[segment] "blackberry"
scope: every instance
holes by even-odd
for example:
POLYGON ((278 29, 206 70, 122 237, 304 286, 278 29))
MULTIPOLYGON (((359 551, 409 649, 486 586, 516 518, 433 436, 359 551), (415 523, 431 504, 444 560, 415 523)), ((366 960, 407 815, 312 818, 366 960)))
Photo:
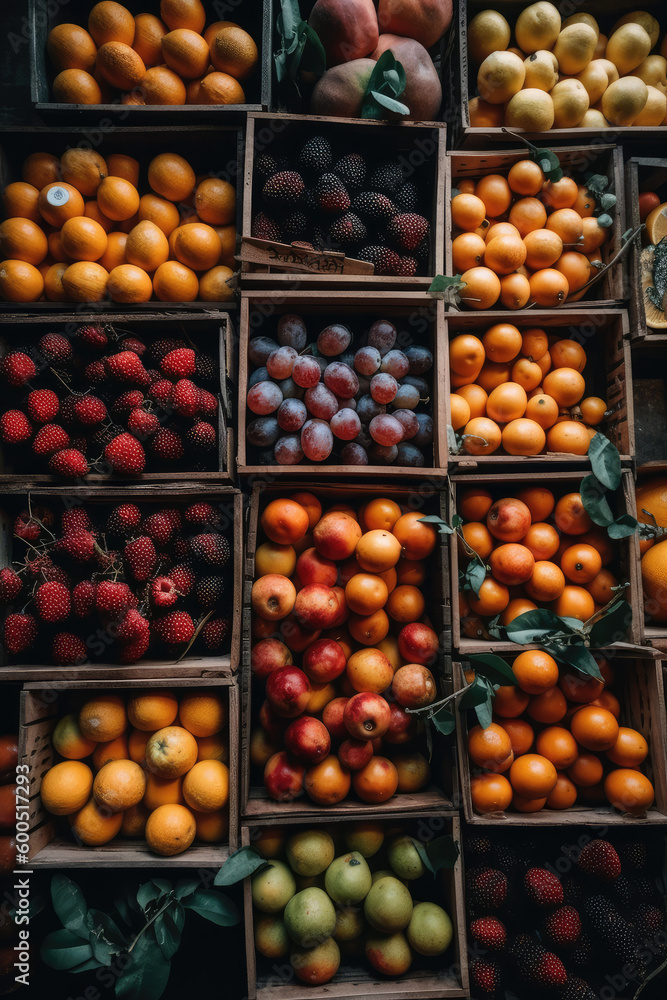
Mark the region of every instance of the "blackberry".
POLYGON ((613 885, 611 892, 612 899, 623 909, 630 908, 634 894, 632 882, 625 875, 621 874, 613 885))
POLYGON ((358 253, 359 259, 368 261, 374 264, 374 273, 377 275, 396 275, 401 265, 400 257, 395 251, 387 247, 379 245, 365 246, 358 253))
POLYGON ((229 542, 227 538, 221 534, 215 533, 202 533, 191 538, 189 544, 192 555, 197 559, 207 564, 223 567, 228 563, 231 553, 229 542))
POLYGON ((217 362, 212 356, 204 354, 197 354, 195 361, 195 377, 200 381, 209 384, 215 384, 219 377, 219 372, 217 362))
POLYGON ((406 212, 415 212, 419 204, 419 197, 418 190, 415 184, 411 182, 406 182, 399 187, 395 194, 394 199, 401 211, 406 212))
POLYGON ((391 161, 378 166, 370 178, 370 187, 375 190, 388 195, 393 196, 403 184, 403 176, 401 168, 396 162, 391 161))
POLYGON ((223 600, 223 596, 225 592, 225 582, 222 576, 215 575, 201 577, 197 582, 195 592, 197 600, 202 607, 208 609, 215 607, 223 600))
POLYGON ((464 852, 466 860, 478 863, 487 863, 492 850, 491 840, 488 836, 479 834, 480 835, 472 835, 466 840, 464 852))
POLYGON ((314 136, 305 143, 299 154, 299 164, 303 167, 318 173, 326 172, 330 168, 332 161, 332 151, 331 146, 328 140, 321 136, 314 136))
POLYGON ((282 237, 281 229, 278 223, 273 219, 260 211, 253 217, 251 228, 251 234, 254 238, 275 241, 280 241, 282 237))
POLYGON ((624 868, 630 868, 636 871, 640 871, 646 867, 648 862, 647 848, 645 843, 638 841, 633 841, 619 845, 618 852, 624 868))
POLYGON ((286 240, 290 241, 301 239, 307 234, 308 226, 308 217, 303 211, 294 211, 281 220, 281 226, 283 234, 286 240))
POLYGON ((348 189, 353 190, 361 188, 364 183, 367 169, 365 159, 358 153, 352 153, 344 156, 336 162, 333 168, 333 172, 341 179, 348 189))
POLYGON ((305 190, 305 186, 302 176, 296 171, 286 170, 273 175, 264 185, 262 191, 264 199, 271 203, 288 205, 295 204, 299 201, 305 190))
POLYGON ((387 195, 377 191, 369 191, 358 194, 354 199, 352 206, 353 210, 360 215, 365 216, 374 220, 389 220, 397 214, 397 207, 394 203, 387 195))
POLYGON ((525 979, 532 979, 533 971, 546 951, 535 936, 527 933, 517 935, 510 948, 510 955, 521 977, 525 979))
POLYGON ((665 913, 656 906, 645 902, 640 902, 631 913, 631 919, 637 930, 640 935, 645 938, 654 938, 659 932, 663 930, 665 923, 665 913))
POLYGON ((352 212, 347 212, 333 223, 329 230, 329 238, 332 243, 347 246, 361 242, 365 240, 367 236, 367 232, 366 228, 360 219, 352 212))
POLYGON ((267 180, 281 169, 279 162, 267 153, 263 153, 255 159, 254 164, 255 169, 259 176, 267 180))
POLYGON ((632 964, 639 969, 643 968, 644 963, 641 954, 641 943, 636 929, 620 915, 610 900, 600 895, 593 895, 585 902, 585 913, 595 934, 607 947, 622 964, 632 964))
POLYGON ((91 452, 94 456, 102 452, 110 442, 120 434, 124 433, 125 429, 123 426, 110 424, 104 426, 93 435, 90 439, 91 452))
POLYGON ((315 190, 315 194, 318 208, 326 212, 334 214, 342 214, 350 208, 350 197, 341 180, 334 173, 325 173, 320 177, 315 190))
POLYGON ((582 900, 582 890, 580 885, 574 877, 568 876, 562 880, 562 884, 564 896, 564 904, 579 907, 582 900))
POLYGON ((590 937, 583 932, 579 937, 576 948, 569 953, 569 958, 573 965, 579 968, 587 968, 591 962, 593 953, 593 949, 590 937))
POLYGON ((467 874, 467 893, 471 908, 477 913, 482 914, 489 911, 498 909, 506 901, 508 886, 508 880, 504 873, 488 867, 477 867, 470 870, 467 874))
POLYGON ((589 985, 586 981, 578 977, 568 976, 567 981, 563 987, 563 991, 561 995, 561 1000, 598 1000, 598 995, 589 985))
POLYGON ((631 885, 633 901, 641 901, 646 902, 651 901, 655 901, 657 896, 657 890, 655 882, 647 878, 639 878, 632 881, 631 885))

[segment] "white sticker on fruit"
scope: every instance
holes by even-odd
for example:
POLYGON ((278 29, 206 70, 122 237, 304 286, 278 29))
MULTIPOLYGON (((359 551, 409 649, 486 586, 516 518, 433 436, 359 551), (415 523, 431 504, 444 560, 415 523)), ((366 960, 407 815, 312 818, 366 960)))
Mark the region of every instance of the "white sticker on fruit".
POLYGON ((46 199, 51 206, 59 206, 64 205, 68 202, 70 195, 66 188, 59 185, 52 188, 47 192, 46 199))

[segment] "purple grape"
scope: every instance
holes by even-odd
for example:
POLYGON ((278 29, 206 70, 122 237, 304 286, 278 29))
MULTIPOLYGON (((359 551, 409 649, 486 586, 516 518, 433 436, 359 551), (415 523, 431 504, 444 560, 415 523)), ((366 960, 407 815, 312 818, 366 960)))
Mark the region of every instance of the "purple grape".
POLYGON ((402 384, 414 386, 418 391, 421 398, 427 398, 430 393, 430 389, 428 383, 422 378, 418 376, 408 375, 402 379, 402 384))
POLYGON ((343 447, 341 451, 341 460, 344 464, 364 466, 369 464, 368 455, 365 448, 361 445, 355 442, 350 442, 343 447))
POLYGON ((330 421, 330 426, 334 435, 340 439, 347 441, 351 441, 355 439, 361 429, 361 422, 358 416, 354 410, 346 407, 341 409, 333 415, 330 421))
POLYGON ((283 396, 279 386, 269 380, 255 384, 250 390, 247 395, 247 404, 249 409, 253 412, 259 415, 266 415, 271 413, 278 409, 283 400, 283 396))
POLYGON ((273 446, 280 436, 280 430, 276 416, 263 416, 253 420, 246 426, 246 440, 254 447, 264 447, 273 446))
POLYGON ((423 453, 415 446, 410 442, 402 441, 397 446, 398 453, 396 463, 401 466, 422 467, 425 465, 425 459, 423 453))
POLYGON ((274 449, 274 456, 279 465, 295 465, 300 463, 304 457, 299 435, 295 434, 288 434, 280 438, 276 443, 274 449))
POLYGON ((288 432, 294 432, 300 430, 307 418, 307 410, 305 404, 300 400, 292 398, 283 401, 280 406, 277 413, 277 421, 281 429, 288 432))
POLYGON ((403 436, 404 441, 411 439, 418 433, 420 425, 416 414, 410 409, 399 409, 391 414, 402 426, 404 431, 403 436))
POLYGON ((324 328, 319 335, 317 339, 317 348, 320 354, 330 357, 334 357, 343 353, 349 345, 352 339, 352 335, 350 330, 342 324, 333 324, 324 328))
POLYGON ((375 417, 386 412, 386 406, 378 403, 369 395, 363 395, 357 402, 356 412, 362 423, 368 423, 375 417))
POLYGON ((349 408, 356 411, 357 407, 357 402, 355 398, 344 399, 337 397, 339 409, 349 408))
POLYGON ((317 385, 321 377, 321 370, 317 360, 309 355, 301 355, 295 360, 291 376, 295 383, 299 386, 307 389, 317 385))
POLYGON ((385 373, 379 373, 371 378, 370 393, 374 401, 384 404, 390 403, 395 397, 398 390, 398 384, 396 380, 392 375, 385 373))
POLYGON ((369 434, 367 425, 362 424, 361 429, 355 439, 355 442, 360 445, 366 450, 368 450, 374 441, 369 434))
POLYGON ((267 360, 271 353, 279 348, 279 344, 270 338, 263 336, 258 336, 251 339, 248 346, 248 357, 251 363, 256 367, 265 365, 267 360))
POLYGON ((320 462, 326 460, 332 452, 334 440, 330 426, 325 420, 317 419, 309 419, 304 425, 301 431, 301 446, 305 457, 314 462, 320 462))
POLYGON ((405 353, 409 363, 409 374, 419 376, 430 370, 433 364, 433 354, 428 348, 421 346, 415 345, 408 348, 405 353))
POLYGON ((266 362, 266 367, 270 377, 280 381, 291 376, 298 353, 294 348, 287 346, 283 346, 272 352, 269 356, 266 362))
POLYGON ((383 356, 391 350, 396 342, 397 334, 395 326, 387 320, 379 320, 373 323, 368 333, 367 342, 368 346, 375 347, 379 352, 383 356))
POLYGON ((324 373, 323 379, 326 386, 339 397, 344 398, 350 398, 355 396, 359 389, 359 385, 357 376, 353 369, 341 362, 332 362, 327 367, 324 373))
POLYGON ((322 420, 327 421, 338 411, 339 405, 335 394, 322 383, 320 383, 314 387, 307 390, 304 397, 304 401, 310 414, 314 417, 322 420))
POLYGON ((373 418, 369 425, 369 432, 374 441, 381 445, 389 447, 396 444, 403 439, 403 429, 402 425, 396 418, 389 414, 384 414, 373 418))
POLYGON ((327 367, 329 363, 329 358, 320 355, 315 358, 319 367, 322 376, 327 367))
POLYGON ((294 382, 293 378, 290 377, 283 380, 278 383, 283 393, 284 399, 295 398, 302 399, 305 390, 294 382))
POLYGON ((407 409, 412 410, 420 403, 420 397, 417 388, 411 385, 401 384, 398 389, 392 405, 397 409, 407 409))
POLYGON ((412 439, 413 443, 421 447, 431 444, 433 439, 433 421, 431 415, 424 413, 415 413, 419 424, 419 429, 412 439))
POLYGON ((409 366, 409 362, 405 354, 401 351, 397 349, 393 349, 382 358, 381 371, 391 374, 395 379, 399 380, 408 374, 409 366))
POLYGON ((358 398, 362 396, 370 394, 370 379, 365 376, 361 376, 358 378, 359 384, 359 390, 357 394, 358 398))
POLYGON ((305 324, 303 320, 300 316, 293 314, 288 314, 281 317, 278 322, 277 329, 277 336, 279 343, 283 346, 288 346, 293 348, 298 352, 302 351, 305 347, 307 343, 307 332, 305 324))
POLYGON ((398 449, 396 445, 387 446, 383 446, 373 442, 369 450, 369 457, 374 464, 389 465, 395 461, 398 455, 398 449))
POLYGON ((382 360, 380 353, 375 347, 367 346, 359 349, 354 356, 354 367, 362 376, 372 376, 379 370, 382 360))
POLYGON ((249 389, 258 382, 270 380, 266 367, 262 366, 254 370, 249 377, 247 388, 249 389))

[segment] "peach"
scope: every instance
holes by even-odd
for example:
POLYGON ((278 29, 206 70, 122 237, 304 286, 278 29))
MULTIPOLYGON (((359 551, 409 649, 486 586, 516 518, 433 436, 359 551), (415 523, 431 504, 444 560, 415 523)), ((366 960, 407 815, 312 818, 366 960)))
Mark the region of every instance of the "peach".
POLYGON ((296 596, 294 611, 297 621, 305 627, 313 630, 332 627, 336 622, 340 612, 340 604, 332 588, 321 584, 310 584, 302 588, 296 596))
POLYGON ((379 36, 378 21, 373 0, 317 0, 311 11, 308 23, 322 40, 327 58, 327 67, 368 56, 377 45, 379 36))
POLYGON ((351 738, 347 738, 341 745, 338 750, 338 757, 342 765, 350 771, 360 770, 368 764, 373 754, 373 743, 369 740, 362 740, 351 738))
POLYGON ((320 555, 327 559, 338 561, 345 560, 353 554, 362 535, 361 529, 357 521, 345 512, 336 511, 325 514, 316 525, 313 531, 314 545, 320 555))
POLYGON ((264 510, 261 516, 261 526, 268 538, 279 545, 291 545, 303 538, 309 527, 309 517, 307 511, 299 504, 291 500, 280 498, 270 502, 264 510))
POLYGON ((286 577, 279 574, 267 574, 254 582, 251 594, 251 602, 253 610, 258 616, 268 621, 280 620, 288 616, 294 607, 297 595, 293 583, 286 577))
POLYGON ((417 708, 425 706, 433 702, 437 693, 437 686, 431 671, 426 667, 420 664, 407 664, 399 668, 394 676, 392 684, 392 693, 398 704, 405 708, 417 708))
POLYGON ((427 49, 438 42, 450 25, 453 14, 452 0, 379 0, 378 9, 378 22, 382 32, 391 32, 417 41, 427 49))
POLYGON ((286 750, 299 762, 308 765, 314 764, 325 758, 329 753, 331 745, 331 737, 325 725, 319 720, 310 716, 303 715, 296 719, 288 726, 284 736, 286 750))
POLYGON ((304 779, 304 787, 309 797, 319 805, 333 805, 343 800, 347 795, 350 789, 351 783, 350 773, 343 767, 335 755, 330 755, 323 760, 311 767, 306 773, 304 779))
POLYGON ((336 584, 338 577, 338 568, 334 562, 321 556, 315 547, 310 547, 300 554, 296 563, 296 572, 302 585, 319 584, 332 587, 336 584))
POLYGON ((345 670, 347 660, 343 649, 339 643, 330 639, 319 639, 310 645, 304 653, 302 660, 302 668, 311 681, 325 683, 334 680, 345 670))
POLYGON ((281 667, 292 664, 292 654, 285 644, 274 638, 268 638, 258 641, 251 649, 251 670, 254 676, 264 681, 272 671, 281 667))
POLYGON ((332 738, 333 739, 341 740, 345 739, 348 735, 344 720, 344 711, 349 698, 345 697, 337 697, 328 703, 324 709, 322 719, 332 738))
POLYGON ((369 692, 362 692, 349 699, 344 709, 344 722, 349 736, 358 740, 367 740, 383 736, 388 731, 390 720, 390 710, 388 702, 380 695, 369 692))
POLYGON ((353 653, 347 663, 346 672, 352 686, 357 692, 372 692, 380 694, 390 686, 394 677, 394 672, 390 662, 384 654, 375 648, 366 648, 353 653))

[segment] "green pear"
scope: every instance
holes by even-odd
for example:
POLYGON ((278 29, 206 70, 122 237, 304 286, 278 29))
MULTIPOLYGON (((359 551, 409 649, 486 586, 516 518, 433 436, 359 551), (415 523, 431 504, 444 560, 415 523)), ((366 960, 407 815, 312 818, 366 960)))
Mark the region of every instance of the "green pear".
POLYGON ((337 910, 337 918, 336 925, 333 936, 338 942, 344 942, 356 939, 361 935, 366 927, 362 911, 357 907, 351 906, 337 910))
MULTIPOLYGON (((387 877, 396 877, 394 872, 389 869, 380 869, 372 874, 372 884, 375 884, 379 879, 387 877)), ((405 885, 407 885, 407 880, 403 879, 398 879, 405 885)))
POLYGON ((404 974, 408 969, 411 963, 412 955, 409 945, 403 933, 399 931, 390 935, 371 931, 366 940, 365 947, 365 955, 370 964, 380 973, 395 978, 404 974))
POLYGON ((335 859, 328 867, 325 876, 325 888, 332 900, 340 905, 348 906, 362 902, 371 888, 372 878, 366 859, 358 852, 352 852, 335 859))
POLYGON ((284 910, 283 919, 290 938, 301 948, 312 948, 320 944, 333 934, 336 924, 336 911, 331 900, 323 890, 315 887, 303 890, 295 894, 289 901, 284 910))
POLYGON ((268 868, 257 873, 252 879, 251 883, 253 904, 259 910, 266 913, 275 913, 280 912, 294 895, 296 891, 296 885, 294 875, 289 866, 283 862, 274 859, 268 868))
POLYGON ((388 847, 388 857, 391 868, 398 877, 410 880, 419 878, 425 873, 426 869, 411 837, 407 836, 401 836, 394 839, 388 847))
POLYGON ((427 956, 434 956, 443 953, 450 945, 453 935, 453 928, 451 920, 445 910, 437 904, 430 902, 419 902, 414 905, 412 916, 406 932, 409 944, 419 954, 427 956))
POLYGON ((315 876, 326 870, 333 860, 335 855, 334 843, 330 834, 320 829, 306 829, 298 832, 289 837, 286 846, 286 853, 287 859, 293 870, 297 875, 308 876, 315 876))
POLYGON ((311 985, 321 985, 331 980, 338 970, 340 963, 340 950, 335 940, 330 937, 310 948, 293 948, 290 955, 290 961, 298 979, 311 985))
POLYGON ((256 912, 254 920, 254 937, 256 950, 266 958, 275 959, 285 956, 290 950, 290 941, 282 917, 271 915, 261 915, 256 912))
POLYGON ((363 857, 367 859, 375 855, 381 849, 384 839, 384 831, 383 826, 380 822, 366 821, 357 823, 345 831, 344 839, 347 850, 359 852, 363 857))
POLYGON ((364 903, 364 914, 369 924, 377 930, 390 934, 403 930, 409 924, 413 910, 413 904, 411 895, 407 887, 395 877, 390 876, 378 880, 370 889, 364 903))

